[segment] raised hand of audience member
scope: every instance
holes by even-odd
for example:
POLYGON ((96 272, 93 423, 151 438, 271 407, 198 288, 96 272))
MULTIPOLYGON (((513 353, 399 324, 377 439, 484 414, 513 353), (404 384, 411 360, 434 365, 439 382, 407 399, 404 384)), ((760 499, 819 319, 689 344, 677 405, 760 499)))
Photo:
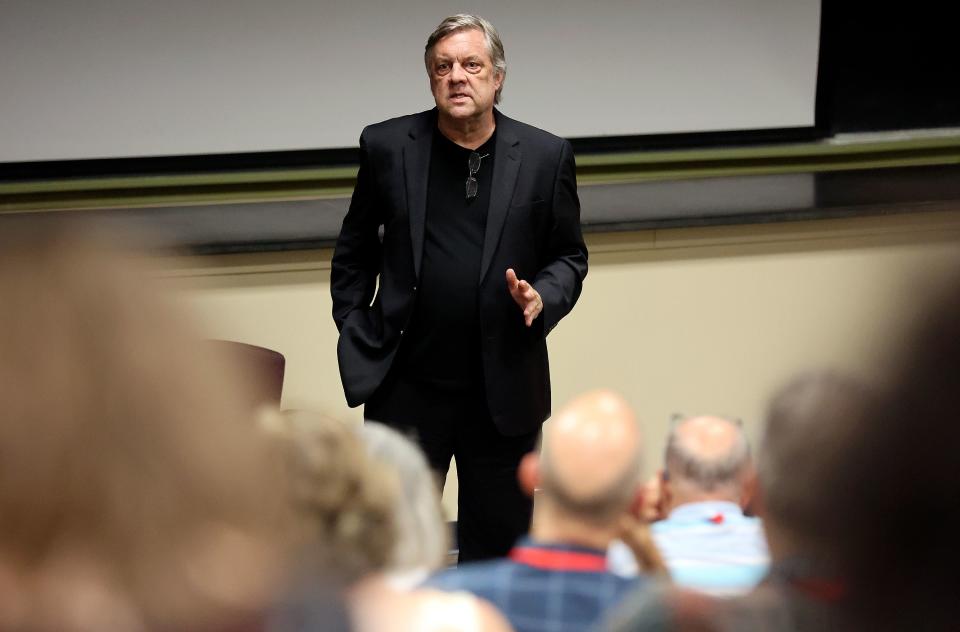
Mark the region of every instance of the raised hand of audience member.
POLYGON ((639 571, 644 574, 669 580, 670 576, 663 558, 652 536, 649 524, 631 513, 625 513, 619 524, 620 529, 619 538, 630 550, 636 559, 639 571))

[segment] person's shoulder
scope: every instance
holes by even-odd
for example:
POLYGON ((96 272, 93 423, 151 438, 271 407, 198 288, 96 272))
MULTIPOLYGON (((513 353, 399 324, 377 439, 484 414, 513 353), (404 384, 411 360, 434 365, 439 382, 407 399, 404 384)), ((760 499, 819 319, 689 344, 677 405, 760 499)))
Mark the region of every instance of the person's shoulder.
POLYGON ((497 123, 500 130, 514 134, 523 145, 529 145, 557 151, 570 142, 563 138, 545 130, 509 117, 498 111, 497 116, 497 123))
POLYGON ((661 535, 676 530, 683 525, 675 519, 671 520, 670 516, 651 523, 650 528, 652 535, 661 535))
POLYGON ((619 587, 633 589, 648 585, 653 581, 653 577, 641 572, 631 576, 622 575, 608 570, 604 575, 612 582, 619 587))
POLYGON ((753 516, 742 515, 738 518, 741 524, 745 525, 752 529, 761 529, 763 523, 761 517, 753 516))
POLYGON ((422 112, 395 117, 366 126, 361 135, 367 142, 392 139, 399 136, 404 136, 413 131, 431 128, 434 113, 433 109, 422 112))
POLYGON ((657 584, 654 579, 642 573, 638 573, 632 576, 626 576, 615 573, 611 571, 604 576, 604 580, 609 587, 610 585, 609 596, 611 603, 617 603, 628 596, 647 589, 657 584))
POLYGON ((598 628, 610 632, 664 632, 676 629, 671 620, 671 595, 676 591, 669 583, 660 580, 643 583, 625 595, 605 613, 602 625, 598 628))
POLYGON ((513 629, 502 613, 490 602, 465 591, 449 592, 428 588, 421 588, 410 593, 411 597, 417 600, 421 616, 412 629, 425 632, 442 631, 448 632, 465 631, 508 632, 513 629))
POLYGON ((453 590, 466 590, 474 593, 487 585, 495 583, 502 572, 513 564, 505 558, 480 562, 474 562, 465 564, 439 572, 428 579, 422 586, 448 591, 453 590))

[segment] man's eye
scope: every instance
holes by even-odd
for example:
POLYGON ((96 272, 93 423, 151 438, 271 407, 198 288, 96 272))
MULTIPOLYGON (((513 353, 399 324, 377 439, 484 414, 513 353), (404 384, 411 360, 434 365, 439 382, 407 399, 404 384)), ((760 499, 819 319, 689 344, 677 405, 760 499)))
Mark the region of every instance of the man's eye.
POLYGON ((446 74, 450 68, 449 64, 443 63, 435 65, 435 72, 439 74, 446 74))
POLYGON ((466 63, 466 68, 470 70, 476 70, 480 69, 481 65, 479 62, 473 61, 471 61, 466 63))

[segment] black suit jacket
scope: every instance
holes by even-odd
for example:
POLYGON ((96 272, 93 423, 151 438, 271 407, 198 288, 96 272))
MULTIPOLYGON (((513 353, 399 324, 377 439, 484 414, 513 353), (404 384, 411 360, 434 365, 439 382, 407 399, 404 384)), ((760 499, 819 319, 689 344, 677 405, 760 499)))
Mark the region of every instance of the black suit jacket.
MULTIPOLYGON (((577 302, 587 270, 587 251, 581 234, 574 157, 569 142, 495 112, 497 131, 493 178, 478 282, 482 357, 487 400, 492 418, 502 433, 509 436, 535 431, 550 414, 550 381, 545 337, 577 302), (530 329, 525 326, 522 311, 508 293, 504 274, 512 267, 520 278, 531 282, 543 299, 543 310, 530 329)), ((365 128, 360 139, 360 167, 349 211, 345 217, 332 261, 331 286, 334 319, 340 332, 338 358, 341 377, 348 404, 353 407, 367 401, 387 374, 414 308, 422 254, 431 145, 437 118, 436 109, 383 122, 365 128)))

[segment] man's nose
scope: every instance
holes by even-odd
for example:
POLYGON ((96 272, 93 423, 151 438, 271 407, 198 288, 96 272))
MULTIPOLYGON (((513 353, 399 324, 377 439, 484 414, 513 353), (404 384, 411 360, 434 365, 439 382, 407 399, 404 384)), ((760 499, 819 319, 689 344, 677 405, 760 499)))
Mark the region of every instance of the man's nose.
POLYGON ((450 75, 450 81, 457 83, 461 82, 465 80, 465 71, 462 66, 458 63, 454 63, 451 70, 450 75))

